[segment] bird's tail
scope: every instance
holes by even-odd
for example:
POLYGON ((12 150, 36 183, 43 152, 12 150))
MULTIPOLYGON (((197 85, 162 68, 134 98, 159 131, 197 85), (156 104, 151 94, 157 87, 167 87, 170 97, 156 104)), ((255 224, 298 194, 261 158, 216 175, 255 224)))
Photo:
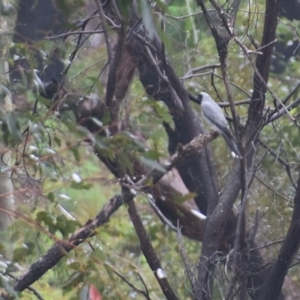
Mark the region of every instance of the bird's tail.
POLYGON ((242 158, 242 156, 238 148, 238 146, 236 140, 233 135, 229 132, 226 134, 227 133, 222 134, 222 135, 226 142, 229 148, 232 152, 234 154, 233 156, 238 158, 242 158))

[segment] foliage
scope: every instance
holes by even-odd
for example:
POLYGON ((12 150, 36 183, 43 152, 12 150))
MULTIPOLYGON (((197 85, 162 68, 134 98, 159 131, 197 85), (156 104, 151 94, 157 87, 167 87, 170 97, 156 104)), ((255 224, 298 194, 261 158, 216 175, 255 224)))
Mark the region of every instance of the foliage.
MULTIPOLYGON (((71 35, 63 39, 53 38, 34 41, 30 44, 12 41, 14 29, 12 19, 5 10, 1 10, 1 19, 6 25, 6 37, 1 39, 2 56, 10 65, 11 71, 16 59, 25 57, 30 66, 28 70, 23 69, 21 79, 16 83, 10 81, 5 66, 1 64, 0 76, 1 82, 1 141, 5 144, 4 151, 10 151, 13 162, 10 167, 18 201, 16 221, 9 229, 9 240, 1 242, 1 249, 10 263, 2 270, 16 277, 48 251, 54 243, 68 238, 97 215, 112 196, 120 191, 119 179, 109 166, 116 160, 122 167, 115 172, 135 176, 136 161, 146 170, 155 169, 165 172, 161 163, 169 157, 169 136, 165 129, 176 130, 176 118, 165 102, 148 94, 137 73, 130 81, 130 87, 120 103, 118 126, 126 129, 115 133, 109 113, 102 118, 91 116, 80 119, 79 114, 81 100, 93 93, 104 99, 109 72, 106 66, 109 55, 103 36, 98 36, 101 44, 94 49, 91 41, 93 34, 83 36, 83 43, 78 45, 78 35, 71 35), (64 66, 62 74, 64 95, 50 98, 45 97, 35 69, 38 65, 36 52, 31 49, 42 51, 45 55, 43 63, 51 65, 51 54, 58 52, 64 66), (98 129, 91 133, 85 124, 89 120, 98 129), (18 104, 25 102, 27 109, 19 108, 18 104), (21 100, 12 98, 15 92, 21 100)), ((105 225, 96 229, 96 235, 74 249, 32 286, 45 299, 86 299, 81 291, 93 284, 101 292, 103 299, 142 299, 142 294, 136 291, 148 289, 150 299, 163 299, 164 295, 141 249, 135 230, 128 215, 127 206, 122 206, 105 225)), ((295 188, 291 179, 296 183, 299 144, 297 119, 300 110, 297 106, 288 112, 295 118, 294 123, 286 114, 261 129, 260 138, 273 152, 267 151, 265 147, 256 145, 257 153, 252 167, 257 168, 248 197, 246 227, 249 232, 259 226, 255 240, 266 263, 276 260, 281 244, 287 233, 292 213, 295 188)), ((227 94, 220 67, 211 67, 199 72, 194 71, 198 66, 219 64, 219 56, 214 39, 207 25, 202 11, 195 1, 172 1, 169 5, 161 1, 152 1, 138 0, 141 19, 150 38, 157 32, 164 43, 169 60, 188 92, 195 95, 204 90, 212 95, 217 102, 227 102, 227 94)), ((191 288, 181 256, 177 233, 166 226, 150 208, 147 194, 140 192, 135 200, 140 215, 169 280, 181 299, 193 299, 191 288)), ((231 40, 228 46, 228 74, 235 103, 252 97, 254 70, 249 60, 235 41, 231 40)), ((257 41, 261 41, 263 33, 265 2, 261 0, 249 7, 249 3, 242 3, 238 10, 235 27, 235 34, 247 49, 252 51, 251 60, 254 64, 259 51, 248 37, 252 36, 257 41)), ((298 83, 300 68, 297 54, 287 61, 285 70, 280 74, 270 73, 268 86, 282 102, 298 83)), ((220 191, 224 188, 234 164, 222 139, 218 138, 211 143, 220 191)), ((66 1, 59 0, 58 5, 69 19, 69 24, 64 26, 75 31, 83 30, 77 23, 87 17, 84 7, 92 3, 81 1, 66 1)), ((214 284, 215 299, 223 297, 227 292, 234 274, 223 270, 221 258, 214 284)), ((276 32, 281 41, 288 44, 299 31, 299 24, 281 18, 276 32)), ((197 266, 201 247, 201 242, 182 237, 181 241, 191 266, 197 266)), ((296 261, 291 267, 290 273, 293 280, 293 288, 300 289, 299 268, 296 261)), ((236 106, 241 126, 247 126, 248 105, 236 106)), ((185 196, 177 197, 177 203, 185 204, 197 194, 193 191, 188 191, 185 196)), ((1 287, 12 295, 14 283, 2 277, 1 287)), ((120 9, 123 19, 127 20, 130 2, 125 0, 120 9)), ((274 98, 267 92, 265 110, 274 109, 274 98)), ((94 26, 91 30, 107 29, 112 40, 117 40, 117 34, 110 29, 108 21, 106 28, 94 26)), ((36 299, 36 295, 27 290, 20 294, 20 299, 36 299)), ((291 96, 291 103, 299 98, 299 89, 291 96)), ((239 196, 233 211, 239 213, 239 196)), ((60 81, 52 77, 49 82, 60 85, 60 81)), ((198 104, 192 104, 193 109, 199 113, 198 104)), ((224 111, 231 116, 231 110, 227 107, 224 111)))

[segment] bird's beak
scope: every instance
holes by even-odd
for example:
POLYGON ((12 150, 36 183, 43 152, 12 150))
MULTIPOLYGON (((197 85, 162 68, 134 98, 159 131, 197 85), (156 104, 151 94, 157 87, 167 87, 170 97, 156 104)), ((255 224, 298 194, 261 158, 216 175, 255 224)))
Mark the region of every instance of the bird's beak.
POLYGON ((189 93, 189 99, 194 102, 198 104, 201 104, 201 100, 197 97, 196 97, 193 95, 189 93))

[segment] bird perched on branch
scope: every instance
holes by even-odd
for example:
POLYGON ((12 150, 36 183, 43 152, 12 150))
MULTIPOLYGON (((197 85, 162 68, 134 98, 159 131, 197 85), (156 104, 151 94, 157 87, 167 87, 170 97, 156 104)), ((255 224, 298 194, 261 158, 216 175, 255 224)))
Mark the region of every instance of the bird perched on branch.
POLYGON ((232 153, 233 157, 241 158, 242 157, 240 152, 235 138, 229 129, 227 121, 223 112, 219 105, 213 100, 209 94, 203 92, 198 95, 197 102, 200 103, 203 115, 208 122, 214 126, 217 130, 223 137, 232 153))

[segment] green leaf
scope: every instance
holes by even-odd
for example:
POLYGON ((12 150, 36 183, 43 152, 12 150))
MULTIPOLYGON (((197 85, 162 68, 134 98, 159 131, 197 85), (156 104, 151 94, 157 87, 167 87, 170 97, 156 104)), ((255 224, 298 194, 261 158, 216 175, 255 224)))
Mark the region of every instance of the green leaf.
POLYGON ((76 161, 76 162, 80 162, 80 156, 79 147, 77 146, 73 146, 75 147, 71 147, 70 150, 73 154, 76 161))
POLYGON ((56 134, 54 137, 54 140, 60 148, 61 145, 61 140, 56 134))
POLYGON ((50 226, 48 225, 53 225, 53 218, 45 211, 41 211, 37 213, 36 220, 39 222, 43 222, 47 225, 50 226))
POLYGON ((64 286, 64 290, 69 291, 73 290, 76 287, 83 282, 84 282, 85 277, 84 273, 80 272, 77 272, 73 273, 64 286))
POLYGON ((83 190, 81 189, 88 190, 92 187, 92 185, 82 181, 78 183, 76 182, 72 182, 71 187, 75 189, 81 190, 83 190))
POLYGON ((191 193, 193 192, 189 193, 183 196, 177 197, 174 198, 174 200, 178 203, 183 203, 188 200, 193 199, 197 196, 197 193, 191 193))
POLYGON ((156 169, 162 172, 165 172, 166 170, 160 163, 154 160, 149 159, 142 156, 138 159, 142 162, 141 163, 153 169, 156 169))
MULTIPOLYGON (((10 241, 12 244, 18 241, 20 237, 20 232, 19 231, 15 231, 12 236, 11 235, 10 241)), ((1 253, 1 248, 0 251, 1 253)))
POLYGON ((168 8, 168 7, 164 1, 162 0, 156 0, 154 1, 157 6, 158 4, 158 6, 161 10, 165 12, 168 8))
POLYGON ((122 167, 123 171, 130 174, 131 175, 135 174, 134 173, 133 167, 133 163, 129 156, 124 152, 125 153, 122 153, 118 154, 117 158, 118 160, 118 164, 122 167))
POLYGON ((107 146, 104 141, 103 137, 102 137, 98 135, 96 135, 94 139, 96 146, 101 149, 107 149, 107 146))
POLYGON ((13 252, 13 260, 14 262, 18 262, 25 261, 28 256, 29 255, 31 251, 25 247, 18 247, 20 248, 15 248, 13 252))
POLYGON ((166 122, 173 128, 174 128, 174 124, 173 119, 169 112, 168 108, 166 106, 163 102, 157 102, 156 108, 157 112, 162 119, 162 120, 166 122))
POLYGON ((65 227, 66 232, 69 233, 73 233, 76 229, 80 227, 81 224, 78 221, 74 220, 67 220, 65 227))
POLYGON ((14 143, 21 140, 21 135, 20 128, 16 114, 13 112, 6 112, 3 117, 2 129, 3 133, 3 138, 6 144, 14 143))
POLYGON ((55 200, 55 198, 54 193, 50 192, 51 193, 48 193, 47 197, 50 201, 51 202, 53 203, 55 200))
POLYGON ((72 220, 68 220, 65 215, 58 215, 56 219, 56 229, 62 233, 63 238, 67 238, 70 233, 74 233, 74 232, 79 226, 80 225, 79 222, 72 220))
POLYGON ((81 264, 77 261, 75 261, 68 265, 68 268, 69 266, 72 270, 76 271, 80 271, 81 269, 81 264))

